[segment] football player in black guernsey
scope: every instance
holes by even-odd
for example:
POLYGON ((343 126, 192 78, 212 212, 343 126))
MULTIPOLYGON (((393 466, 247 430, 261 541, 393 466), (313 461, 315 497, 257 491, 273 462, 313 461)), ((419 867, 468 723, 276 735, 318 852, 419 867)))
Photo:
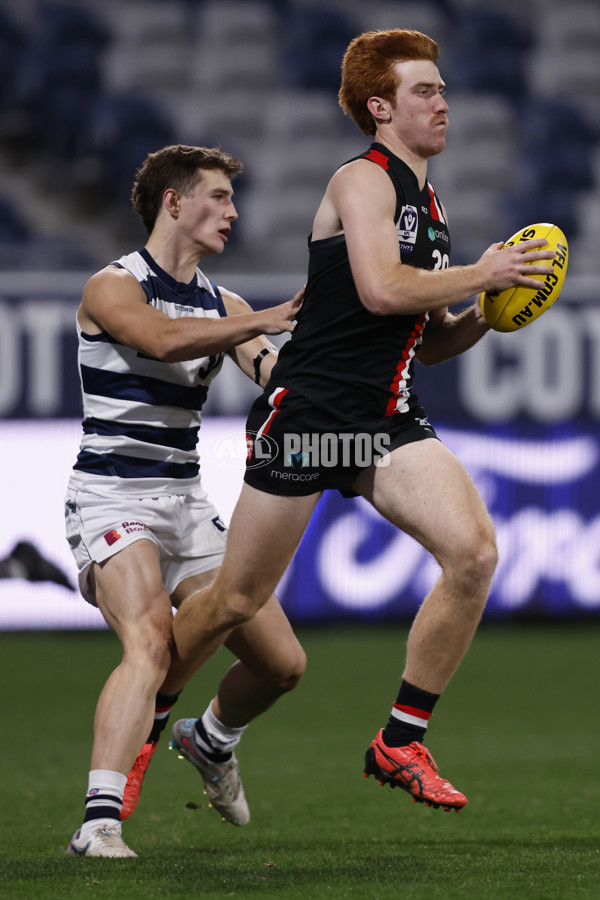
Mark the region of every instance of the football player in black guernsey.
POLYGON ((463 808, 468 799, 441 776, 423 740, 433 709, 469 647, 483 611, 497 560, 493 523, 466 469, 438 438, 413 390, 415 360, 429 366, 468 350, 488 331, 477 302, 455 316, 448 308, 482 291, 496 291, 519 285, 536 290, 540 284, 531 276, 551 273, 552 251, 544 250, 545 240, 529 240, 508 248, 496 242, 472 265, 451 267, 447 214, 427 176, 428 159, 445 150, 448 112, 436 41, 417 31, 395 30, 362 33, 351 42, 344 56, 339 100, 343 110, 373 142, 364 153, 341 166, 332 176, 314 219, 305 299, 292 337, 283 347, 262 395, 255 401, 246 424, 250 451, 242 494, 233 515, 224 562, 201 607, 206 619, 197 659, 207 658, 231 628, 260 611, 287 567, 324 489, 362 496, 391 523, 413 537, 433 556, 441 568, 440 578, 423 601, 411 627, 399 695, 393 700, 389 719, 366 750, 365 774, 409 792, 414 800, 447 810, 463 808))

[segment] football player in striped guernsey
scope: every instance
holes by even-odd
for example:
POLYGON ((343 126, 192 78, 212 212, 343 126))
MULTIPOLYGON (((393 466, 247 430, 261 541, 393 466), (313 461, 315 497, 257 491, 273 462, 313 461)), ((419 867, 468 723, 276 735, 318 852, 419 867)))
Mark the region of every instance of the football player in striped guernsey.
MULTIPOLYGON (((218 149, 172 145, 149 155, 139 170, 131 197, 149 235, 146 246, 111 263, 88 280, 76 317, 84 414, 82 443, 69 482, 66 500, 66 534, 79 569, 79 586, 84 599, 97 606, 123 645, 123 658, 103 687, 96 709, 93 746, 84 820, 66 852, 74 856, 135 857, 121 836, 121 821, 135 809, 144 775, 173 703, 199 664, 194 651, 203 625, 200 590, 212 581, 224 555, 227 531, 202 488, 197 447, 202 405, 227 352, 247 375, 264 386, 277 354, 267 336, 292 331, 304 291, 281 305, 255 312, 240 297, 212 283, 197 266, 200 259, 223 251, 237 216, 231 182, 241 169, 240 161, 218 149)), ((247 824, 249 813, 233 750, 247 723, 300 681, 306 657, 274 595, 255 619, 228 633, 226 644, 238 659, 223 678, 215 697, 200 720, 180 721, 173 730, 173 744, 196 766, 205 781, 209 799, 223 817, 238 825, 247 824)))

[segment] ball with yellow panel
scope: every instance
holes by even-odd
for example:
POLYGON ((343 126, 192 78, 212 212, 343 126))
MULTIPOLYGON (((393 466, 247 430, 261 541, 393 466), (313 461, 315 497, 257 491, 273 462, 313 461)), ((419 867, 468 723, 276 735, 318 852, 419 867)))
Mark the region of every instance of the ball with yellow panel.
POLYGON ((552 273, 545 275, 532 275, 541 284, 538 290, 521 286, 514 287, 498 292, 486 292, 481 294, 479 299, 484 319, 491 328, 499 332, 512 332, 521 330, 545 313, 558 298, 563 286, 568 264, 569 251, 565 235, 558 226, 548 223, 536 223, 522 229, 505 242, 505 246, 511 246, 525 240, 544 238, 548 244, 542 249, 552 250, 556 253, 552 263, 552 273))

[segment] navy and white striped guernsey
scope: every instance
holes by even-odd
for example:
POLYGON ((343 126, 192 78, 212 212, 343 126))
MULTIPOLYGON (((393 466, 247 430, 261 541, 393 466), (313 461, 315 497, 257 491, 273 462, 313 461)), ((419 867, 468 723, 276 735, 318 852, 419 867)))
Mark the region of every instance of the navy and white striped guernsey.
MULTIPOLYGON (((199 479, 199 458, 197 447, 202 408, 210 383, 222 366, 223 353, 188 361, 167 363, 148 356, 119 342, 107 333, 84 334, 77 322, 79 345, 78 357, 83 399, 83 436, 71 479, 72 486, 113 486, 139 494, 180 492, 199 479)), ((193 280, 187 284, 178 282, 159 266, 143 248, 123 257, 111 264, 125 269, 137 279, 146 295, 147 303, 173 318, 218 318, 227 314, 218 288, 197 268, 193 280)))

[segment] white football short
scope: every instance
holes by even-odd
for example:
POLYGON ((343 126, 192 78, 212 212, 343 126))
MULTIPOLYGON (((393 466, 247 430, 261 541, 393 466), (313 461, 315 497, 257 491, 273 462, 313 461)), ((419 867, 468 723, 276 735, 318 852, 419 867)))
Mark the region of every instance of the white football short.
POLYGON ((101 563, 137 540, 148 539, 158 547, 163 582, 170 595, 184 578, 219 568, 225 551, 227 530, 216 509, 210 502, 202 487, 198 486, 183 494, 153 497, 137 497, 126 494, 94 492, 68 487, 65 502, 66 534, 79 571, 79 585, 83 598, 92 605, 96 605, 93 587, 88 579, 92 562, 101 563))

